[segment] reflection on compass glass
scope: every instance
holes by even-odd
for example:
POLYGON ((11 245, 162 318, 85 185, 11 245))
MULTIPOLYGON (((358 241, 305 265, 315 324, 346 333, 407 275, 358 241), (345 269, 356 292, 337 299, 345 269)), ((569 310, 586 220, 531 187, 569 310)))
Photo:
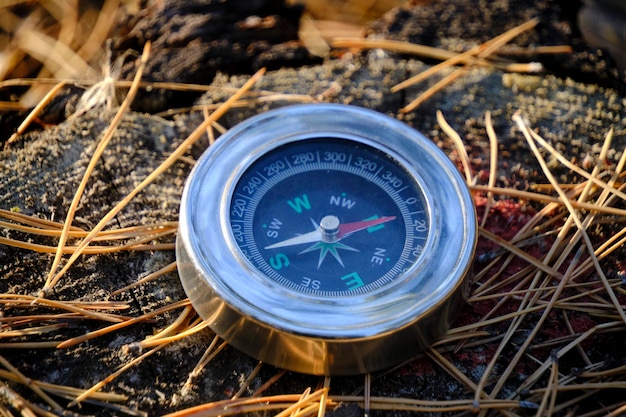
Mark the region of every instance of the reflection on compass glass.
POLYGON ((235 187, 231 201, 230 222, 234 240, 247 260, 266 276, 293 290, 320 296, 342 296, 373 291, 391 282, 417 262, 429 235, 429 219, 424 196, 414 177, 403 166, 399 159, 359 142, 334 138, 309 138, 284 145, 264 155, 248 168, 235 187))

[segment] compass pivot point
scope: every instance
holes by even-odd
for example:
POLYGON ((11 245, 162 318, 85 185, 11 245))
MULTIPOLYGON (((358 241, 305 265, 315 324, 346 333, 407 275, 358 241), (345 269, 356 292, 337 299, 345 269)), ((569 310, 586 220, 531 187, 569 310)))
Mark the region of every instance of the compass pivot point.
POLYGON ((332 215, 328 215, 323 217, 320 223, 320 227, 322 232, 322 238, 323 242, 328 243, 333 243, 338 241, 340 237, 338 237, 340 221, 338 217, 332 215))

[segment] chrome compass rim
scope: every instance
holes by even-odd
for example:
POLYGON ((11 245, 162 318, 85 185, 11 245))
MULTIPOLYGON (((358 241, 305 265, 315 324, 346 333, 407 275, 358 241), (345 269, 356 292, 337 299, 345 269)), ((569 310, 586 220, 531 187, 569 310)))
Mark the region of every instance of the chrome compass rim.
MULTIPOLYGON (((367 372, 393 365, 414 355, 446 331, 467 295, 467 280, 477 238, 477 228, 472 199, 456 167, 430 140, 401 122, 376 112, 351 106, 327 104, 289 106, 268 112, 247 120, 228 131, 199 159, 188 180, 182 197, 177 248, 177 257, 181 281, 194 307, 216 333, 244 352, 275 365, 301 372, 317 374, 350 374, 367 372), (349 141, 380 150, 403 167, 419 186, 424 198, 430 228, 421 257, 390 284, 360 294, 337 296, 323 296, 295 291, 270 279, 250 262, 239 248, 231 226, 231 215, 234 191, 239 181, 255 162, 277 149, 299 142, 317 140, 321 138, 349 141)), ((325 219, 327 238, 337 219, 331 217, 325 219)))

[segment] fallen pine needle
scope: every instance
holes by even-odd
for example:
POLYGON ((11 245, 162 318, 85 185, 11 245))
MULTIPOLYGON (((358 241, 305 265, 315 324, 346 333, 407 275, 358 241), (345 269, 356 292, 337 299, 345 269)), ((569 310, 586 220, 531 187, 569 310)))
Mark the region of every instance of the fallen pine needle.
MULTIPOLYGON (((483 59, 488 57, 494 53, 501 47, 524 32, 534 28, 538 23, 538 19, 532 19, 484 43, 473 48, 465 54, 469 55, 475 55, 479 58, 483 59)), ((407 113, 412 111, 436 93, 464 74, 469 65, 465 65, 464 67, 457 69, 443 78, 399 111, 402 113, 407 113)), ((420 74, 392 88, 392 92, 405 88, 423 80, 425 77, 420 74)), ((454 57, 449 60, 442 63, 435 67, 436 69, 429 71, 428 76, 446 67, 450 66, 450 62, 454 63, 462 58, 454 57)))
POLYGON ((57 347, 60 349, 67 348, 91 339, 134 324, 144 321, 147 319, 171 310, 187 306, 190 300, 186 299, 181 301, 175 302, 138 317, 133 318, 119 323, 114 324, 105 328, 90 332, 83 335, 66 340, 60 343, 57 347))
POLYGON ((58 412, 62 412, 63 408, 55 401, 49 396, 37 385, 33 385, 29 383, 30 379, 26 377, 16 368, 10 363, 0 354, 0 364, 5 367, 8 371, 14 375, 17 381, 25 385, 29 388, 51 407, 54 411, 58 412))
POLYGON ((464 144, 462 140, 456 131, 448 124, 441 111, 437 109, 436 114, 436 118, 443 131, 452 139, 460 158, 465 174, 467 184, 471 184, 474 183, 472 175, 470 166, 469 157, 465 148, 464 144))
POLYGON ((134 283, 122 288, 115 291, 111 293, 111 297, 112 296, 118 295, 129 290, 130 289, 146 283, 154 280, 168 273, 175 271, 177 267, 177 262, 175 261, 156 271, 148 275, 134 283))
POLYGON ((483 44, 476 46, 461 54, 456 54, 440 64, 436 65, 421 73, 392 87, 392 92, 396 92, 400 90, 416 84, 437 73, 443 69, 460 63, 471 64, 472 61, 467 62, 467 60, 476 56, 480 59, 487 57, 508 42, 522 33, 535 27, 538 23, 538 19, 532 19, 498 36, 483 44))
POLYGON ((106 147, 113 137, 113 135, 135 96, 138 88, 137 84, 141 78, 150 53, 151 44, 148 40, 144 47, 144 51, 140 60, 139 66, 136 72, 133 84, 106 131, 105 132, 92 157, 70 205, 59 241, 56 253, 42 292, 43 295, 48 294, 60 277, 60 273, 54 275, 59 265, 62 257, 65 244, 67 240, 69 229, 73 221, 78 205, 86 187, 89 178, 106 147))
POLYGON ((616 308, 616 310, 626 324, 626 315, 624 311, 616 297, 614 292, 608 283, 608 281, 598 261, 590 239, 583 226, 581 221, 574 208, 556 182, 553 176, 549 172, 547 165, 540 154, 532 137, 531 129, 529 127, 519 114, 515 114, 513 118, 526 138, 538 161, 541 165, 544 172, 554 187, 557 192, 561 197, 578 229, 581 234, 596 270, 607 291, 608 294, 616 308))
POLYGON ((60 90, 62 88, 66 85, 66 81, 61 81, 53 87, 42 99, 22 122, 15 132, 11 136, 4 145, 5 149, 11 144, 15 142, 19 137, 28 127, 44 108, 60 90))
POLYGON ((167 345, 163 344, 156 347, 149 351, 144 353, 123 366, 115 372, 103 380, 97 383, 93 386, 83 392, 79 395, 72 401, 68 405, 68 409, 79 404, 86 399, 90 397, 97 392, 103 387, 114 380, 120 375, 132 367, 158 351, 167 345))
MULTIPOLYGON (((290 414, 298 408, 313 406, 306 411, 311 412, 317 410, 321 405, 320 401, 325 398, 327 403, 330 402, 334 403, 331 398, 325 397, 329 388, 322 388, 309 395, 304 396, 301 394, 290 394, 262 397, 233 399, 204 404, 169 414, 162 417, 199 417, 226 416, 254 412, 269 411, 277 409, 285 409, 280 413, 275 417, 284 417, 290 414)), ((308 413, 303 412, 292 414, 295 416, 307 415, 308 413)))
POLYGON ((76 260, 82 252, 91 242, 98 232, 141 191, 148 185, 154 181, 160 174, 166 170, 198 140, 203 136, 207 128, 214 121, 218 120, 230 107, 230 105, 238 100, 242 94, 248 90, 261 78, 265 71, 263 68, 250 78, 238 92, 233 95, 207 119, 196 128, 166 160, 162 163, 132 191, 105 215, 100 221, 81 242, 76 250, 71 256, 63 268, 53 277, 49 280, 48 284, 44 287, 43 292, 46 293, 50 291, 52 285, 54 285, 76 260))
MULTIPOLYGON (((485 116, 485 124, 490 146, 490 150, 489 163, 490 167, 489 172, 488 187, 491 188, 495 187, 498 163, 498 141, 491 118, 491 112, 488 111, 485 116)), ((490 209, 494 202, 493 193, 491 192, 487 192, 487 199, 482 220, 481 219, 480 226, 484 228, 489 214, 490 209)))

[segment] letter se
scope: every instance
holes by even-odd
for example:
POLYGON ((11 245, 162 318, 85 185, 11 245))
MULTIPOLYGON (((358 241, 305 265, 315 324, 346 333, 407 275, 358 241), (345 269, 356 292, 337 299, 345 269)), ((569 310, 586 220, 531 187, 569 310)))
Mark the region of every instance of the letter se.
POLYGON ((304 276, 301 282, 301 286, 305 287, 306 288, 310 288, 315 290, 319 290, 320 288, 321 282, 318 280, 313 280, 309 278, 305 277, 304 276))

